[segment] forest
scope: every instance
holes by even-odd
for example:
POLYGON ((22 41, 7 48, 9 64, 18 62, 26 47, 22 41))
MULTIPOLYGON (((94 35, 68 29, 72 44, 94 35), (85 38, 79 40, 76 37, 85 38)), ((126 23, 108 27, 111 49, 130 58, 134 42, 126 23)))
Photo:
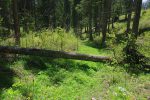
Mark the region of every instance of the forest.
POLYGON ((150 0, 0 0, 0 100, 150 100, 150 0))

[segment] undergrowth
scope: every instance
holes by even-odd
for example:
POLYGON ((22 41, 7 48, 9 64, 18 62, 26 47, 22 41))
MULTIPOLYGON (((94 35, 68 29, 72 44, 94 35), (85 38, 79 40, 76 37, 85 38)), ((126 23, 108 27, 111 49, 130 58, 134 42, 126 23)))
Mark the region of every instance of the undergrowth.
MULTIPOLYGON (((150 87, 150 74, 144 72, 139 74, 129 73, 122 67, 127 65, 119 65, 117 62, 123 61, 123 49, 127 44, 127 40, 124 33, 125 29, 126 28, 120 29, 121 27, 125 27, 125 23, 116 23, 115 27, 121 26, 113 30, 111 34, 108 34, 107 44, 107 48, 99 49, 98 43, 100 42, 99 38, 93 42, 83 41, 79 44, 77 39, 71 32, 67 33, 62 29, 58 28, 59 29, 53 31, 45 30, 41 32, 24 35, 22 33, 21 42, 21 47, 35 47, 47 49, 58 50, 71 51, 75 51, 79 53, 110 56, 115 57, 114 62, 110 64, 98 63, 86 61, 55 59, 46 58, 27 56, 18 56, 19 58, 12 61, 11 62, 0 59, 0 99, 5 100, 90 100, 91 98, 95 98, 99 100, 145 100, 149 99, 150 87), (79 49, 76 51, 77 47, 79 49)), ((138 38, 136 42, 135 42, 139 47, 138 51, 147 57, 150 57, 149 48, 149 37, 150 39, 149 31, 138 38)), ((0 44, 7 45, 12 45, 12 38, 7 39, 0 44)))
MULTIPOLYGON (((26 34, 22 33, 22 37, 20 39, 20 47, 36 48, 49 49, 53 50, 70 51, 75 51, 77 48, 78 44, 78 40, 73 33, 74 32, 67 32, 63 29, 58 27, 57 29, 53 30, 51 30, 45 29, 39 32, 31 32, 28 34, 26 34)), ((15 45, 15 41, 13 37, 12 38, 8 38, 3 41, 1 41, 1 45, 7 46, 10 45, 8 46, 13 46, 15 45)))
MULTIPOLYGON (((140 74, 139 76, 127 74, 126 70, 116 65, 112 67, 107 64, 91 62, 83 61, 79 61, 59 59, 58 60, 43 58, 38 57, 24 56, 7 65, 3 66, 4 67, 8 66, 16 75, 12 77, 12 86, 8 87, 4 87, 6 84, 2 87, 1 93, 0 91, 2 100, 15 100, 19 99, 24 100, 28 99, 29 100, 59 100, 57 99, 66 100, 75 100, 73 99, 82 100, 88 100, 93 97, 97 99, 108 100, 124 100, 139 99, 145 100, 148 98, 150 85, 149 81, 150 75, 140 74)), ((100 54, 105 52, 103 51, 97 51, 97 49, 93 47, 90 47, 83 42, 80 46, 78 52, 82 52, 88 49, 87 53, 94 54, 100 54)), ((8 77, 10 76, 5 76, 8 77)))

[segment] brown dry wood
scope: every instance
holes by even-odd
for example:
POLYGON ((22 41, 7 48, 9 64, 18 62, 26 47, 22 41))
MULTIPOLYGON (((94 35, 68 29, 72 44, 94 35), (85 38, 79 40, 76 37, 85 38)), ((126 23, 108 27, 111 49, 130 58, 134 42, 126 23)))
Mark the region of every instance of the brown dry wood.
POLYGON ((49 50, 41 49, 31 48, 33 49, 29 48, 14 47, 6 46, 0 46, 0 53, 16 54, 28 55, 37 56, 43 57, 58 58, 71 59, 80 60, 91 61, 98 62, 111 61, 111 58, 110 57, 102 56, 89 55, 76 53, 71 52, 57 51, 49 50))

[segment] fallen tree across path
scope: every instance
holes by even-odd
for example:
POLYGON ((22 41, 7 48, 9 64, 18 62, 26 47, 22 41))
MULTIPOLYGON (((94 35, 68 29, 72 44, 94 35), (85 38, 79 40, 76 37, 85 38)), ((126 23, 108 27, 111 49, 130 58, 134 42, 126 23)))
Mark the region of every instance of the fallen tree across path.
POLYGON ((39 49, 31 48, 33 49, 29 48, 14 47, 6 46, 0 46, 0 53, 16 54, 28 55, 37 56, 43 57, 58 58, 70 59, 79 60, 92 61, 96 62, 100 62, 111 61, 111 58, 110 57, 100 56, 90 55, 75 53, 70 52, 58 51, 49 50, 39 49))

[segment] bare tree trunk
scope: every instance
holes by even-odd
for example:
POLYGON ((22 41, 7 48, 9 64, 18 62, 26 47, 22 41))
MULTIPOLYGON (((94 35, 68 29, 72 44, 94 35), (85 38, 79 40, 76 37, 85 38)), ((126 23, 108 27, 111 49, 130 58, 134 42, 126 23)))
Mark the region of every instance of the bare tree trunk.
POLYGON ((19 21, 18 17, 17 4, 17 0, 13 0, 13 11, 14 25, 15 37, 15 41, 16 45, 20 45, 20 34, 19 21))
POLYGON ((112 20, 112 30, 114 27, 114 18, 112 18, 111 22, 112 20))
POLYGON ((76 33, 77 34, 78 27, 79 21, 79 16, 77 10, 76 12, 76 7, 80 2, 80 0, 73 0, 73 4, 72 13, 72 22, 75 34, 76 33))
POLYGON ((127 22, 127 28, 126 32, 129 33, 130 29, 131 21, 131 14, 132 16, 131 11, 128 15, 127 22))
POLYGON ((135 14, 133 22, 132 32, 134 33, 136 37, 139 35, 138 32, 139 24, 140 16, 141 12, 142 0, 135 0, 135 7, 136 5, 135 10, 135 14))
POLYGON ((102 47, 105 47, 106 46, 106 42, 105 44, 106 40, 107 26, 108 22, 109 14, 111 10, 111 4, 112 0, 104 0, 104 5, 102 17, 102 47))
POLYGON ((99 11, 99 9, 97 5, 95 5, 94 10, 94 15, 93 20, 95 29, 95 33, 99 32, 98 31, 98 19, 99 15, 98 17, 99 13, 98 9, 99 11))
POLYGON ((60 51, 54 51, 50 50, 38 49, 22 48, 16 47, 8 47, 6 46, 2 47, 1 45, 0 49, 0 53, 4 53, 17 54, 29 55, 36 56, 45 57, 54 58, 58 58, 71 59, 80 60, 91 61, 98 62, 109 61, 113 60, 109 57, 102 56, 88 55, 84 54, 72 53, 60 51))
POLYGON ((127 23, 126 36, 127 36, 130 31, 131 22, 132 10, 132 1, 130 0, 128 1, 127 12, 128 12, 127 19, 127 23))
POLYGON ((65 28, 67 32, 70 30, 70 20, 71 10, 69 9, 71 9, 70 5, 70 1, 68 0, 64 0, 64 8, 65 14, 64 12, 65 22, 65 28))
POLYGON ((89 38, 90 41, 93 41, 93 38, 92 33, 93 35, 92 30, 92 16, 93 18, 92 13, 93 8, 92 7, 92 0, 90 0, 89 5, 89 33, 90 37, 89 38))

